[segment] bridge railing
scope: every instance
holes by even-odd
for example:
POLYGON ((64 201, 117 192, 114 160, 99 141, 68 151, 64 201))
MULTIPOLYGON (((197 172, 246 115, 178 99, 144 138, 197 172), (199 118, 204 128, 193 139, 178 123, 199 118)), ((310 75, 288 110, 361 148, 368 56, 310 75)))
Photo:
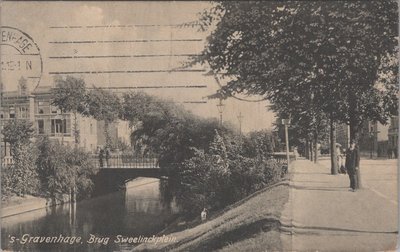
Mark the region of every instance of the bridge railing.
POLYGON ((158 159, 157 155, 146 155, 134 154, 130 155, 124 154, 112 154, 108 156, 104 155, 103 156, 97 155, 92 155, 92 162, 96 168, 123 168, 138 169, 155 168, 159 168, 158 159))

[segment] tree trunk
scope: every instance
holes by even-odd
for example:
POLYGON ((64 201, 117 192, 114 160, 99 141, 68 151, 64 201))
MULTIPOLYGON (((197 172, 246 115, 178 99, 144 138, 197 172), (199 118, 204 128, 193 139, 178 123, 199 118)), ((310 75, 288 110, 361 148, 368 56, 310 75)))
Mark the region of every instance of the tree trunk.
MULTIPOLYGON (((350 139, 355 141, 356 145, 356 148, 359 148, 358 141, 359 143, 359 128, 357 123, 353 120, 351 120, 350 123, 350 139)), ((361 175, 360 170, 360 164, 356 172, 356 177, 357 181, 356 185, 356 189, 361 189, 362 187, 361 175)))
POLYGON ((309 153, 309 147, 310 149, 309 145, 309 141, 310 140, 306 139, 305 146, 305 156, 308 160, 310 158, 309 153))
POLYGON ((75 144, 75 148, 77 148, 79 143, 79 132, 77 118, 77 111, 74 111, 74 132, 75 144))
POLYGON ((314 162, 315 164, 318 160, 318 136, 317 132, 315 132, 314 137, 314 152, 315 150, 314 157, 314 162))
POLYGON ((314 145, 312 139, 310 141, 310 149, 309 153, 310 151, 310 156, 309 160, 312 161, 313 161, 313 151, 314 145))
POLYGON ((330 143, 331 161, 331 173, 332 175, 336 175, 338 172, 338 162, 336 148, 336 126, 331 116, 330 125, 330 143))
POLYGON ((105 144, 107 148, 110 148, 111 146, 111 139, 109 133, 109 124, 108 120, 104 120, 104 128, 105 140, 105 144))

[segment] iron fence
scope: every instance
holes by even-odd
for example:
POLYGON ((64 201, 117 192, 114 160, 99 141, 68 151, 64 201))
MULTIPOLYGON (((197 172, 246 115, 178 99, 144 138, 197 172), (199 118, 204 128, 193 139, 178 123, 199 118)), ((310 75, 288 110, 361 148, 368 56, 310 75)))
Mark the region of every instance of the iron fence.
POLYGON ((159 168, 158 157, 154 155, 142 155, 138 154, 136 155, 116 154, 112 154, 108 156, 106 155, 100 156, 102 155, 96 155, 92 156, 92 163, 98 168, 127 168, 134 169, 159 168))

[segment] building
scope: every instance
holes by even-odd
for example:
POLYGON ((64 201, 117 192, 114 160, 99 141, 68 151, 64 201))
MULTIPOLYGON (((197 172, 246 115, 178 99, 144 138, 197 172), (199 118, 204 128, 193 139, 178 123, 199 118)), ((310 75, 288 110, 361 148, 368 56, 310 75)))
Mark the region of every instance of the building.
MULTIPOLYGON (((121 120, 117 120, 116 122, 110 124, 109 127, 109 133, 110 137, 112 140, 112 145, 116 148, 120 148, 121 143, 122 144, 126 146, 130 146, 131 144, 131 134, 133 131, 129 125, 129 122, 121 120)), ((104 121, 98 121, 97 125, 98 139, 98 143, 97 143, 99 147, 104 147, 106 143, 105 135, 104 130, 104 121)))
MULTIPOLYGON (((365 157, 370 157, 374 158, 379 157, 388 157, 389 151, 397 150, 398 142, 398 117, 391 117, 389 124, 385 125, 378 122, 369 121, 365 121, 362 125, 360 130, 359 141, 358 143, 361 155, 365 157)), ((341 144, 343 148, 349 148, 350 135, 349 126, 345 124, 338 124, 337 127, 337 137, 336 139, 337 143, 341 144)), ((392 153, 393 157, 395 155, 392 153)))
POLYGON ((349 126, 346 124, 337 124, 336 127, 336 142, 340 144, 342 147, 342 148, 346 149, 349 147, 350 135, 349 126))
MULTIPOLYGON (((1 129, 8 120, 26 120, 32 122, 38 136, 48 136, 51 141, 56 141, 71 146, 75 144, 74 130, 77 126, 80 134, 78 146, 88 151, 95 151, 97 147, 97 121, 92 118, 84 117, 78 114, 75 121, 73 113, 61 113, 61 110, 51 104, 52 96, 52 87, 48 86, 44 86, 38 87, 32 91, 28 91, 25 80, 21 78, 18 86, 18 90, 14 91, 1 91, 1 98, 0 115, 1 121, 0 126, 1 129)), ((9 147, 9 143, 1 142, 2 152, 2 157, 6 157, 10 156, 9 147)))

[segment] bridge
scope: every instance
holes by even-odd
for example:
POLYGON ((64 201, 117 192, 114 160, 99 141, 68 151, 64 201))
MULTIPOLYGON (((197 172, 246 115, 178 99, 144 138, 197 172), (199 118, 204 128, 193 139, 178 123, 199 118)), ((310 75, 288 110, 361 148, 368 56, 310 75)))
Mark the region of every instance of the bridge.
POLYGON ((91 162, 93 166, 99 169, 99 170, 94 179, 95 188, 94 189, 94 195, 101 195, 107 193, 116 191, 124 188, 126 183, 128 181, 138 177, 147 177, 160 178, 165 175, 159 166, 158 160, 158 156, 154 155, 128 154, 113 154, 109 155, 93 155, 91 158, 91 162))
MULTIPOLYGON (((95 155, 91 157, 91 161, 94 166, 99 169, 99 171, 94 179, 95 185, 94 194, 102 194, 119 190, 125 187, 126 182, 138 177, 146 177, 161 178, 167 175, 165 170, 160 169, 158 160, 158 156, 154 155, 128 154, 130 155, 122 154, 114 154, 110 155, 95 155)), ((285 152, 276 152, 274 153, 270 153, 268 156, 276 161, 282 168, 282 176, 288 172, 287 157, 285 152)), ((294 154, 290 152, 290 161, 294 160, 295 158, 294 154)))

